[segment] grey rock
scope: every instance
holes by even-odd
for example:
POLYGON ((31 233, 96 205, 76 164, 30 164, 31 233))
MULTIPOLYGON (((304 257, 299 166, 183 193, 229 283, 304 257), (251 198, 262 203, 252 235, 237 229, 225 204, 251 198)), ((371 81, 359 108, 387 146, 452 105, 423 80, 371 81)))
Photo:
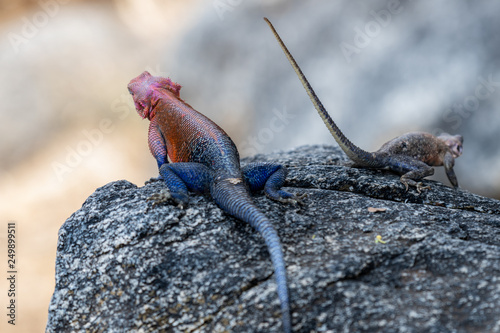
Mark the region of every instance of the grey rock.
MULTIPOLYGON (((500 202, 432 181, 425 181, 432 189, 418 195, 413 188, 406 192, 397 175, 388 172, 352 168, 338 148, 327 146, 305 146, 290 151, 256 156, 242 162, 271 160, 281 162, 289 168, 287 191, 307 194, 304 206, 283 205, 258 194, 254 196, 255 204, 266 213, 278 230, 283 244, 289 279, 294 332, 500 332, 500 202), (386 243, 375 243, 378 234, 386 243), (369 212, 370 207, 383 211, 369 212)), ((96 190, 60 229, 56 263, 56 287, 50 304, 47 332, 89 331, 100 332, 281 332, 280 312, 271 263, 263 240, 250 226, 224 213, 210 199, 197 195, 191 195, 188 208, 182 209, 172 205, 152 206, 145 199, 166 187, 159 180, 140 187, 121 179, 96 190)))

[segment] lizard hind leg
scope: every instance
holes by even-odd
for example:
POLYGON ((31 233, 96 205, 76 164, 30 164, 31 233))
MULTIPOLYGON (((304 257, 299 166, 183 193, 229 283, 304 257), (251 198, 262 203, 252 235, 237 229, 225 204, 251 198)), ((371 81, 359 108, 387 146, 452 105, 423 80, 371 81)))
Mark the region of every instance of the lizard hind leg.
POLYGON ((304 196, 297 196, 281 189, 284 184, 287 173, 287 169, 279 164, 265 162, 261 163, 252 163, 242 168, 243 177, 246 183, 249 187, 251 191, 257 191, 264 190, 267 197, 273 200, 285 203, 294 203, 302 204, 301 200, 304 196))
POLYGON ((159 195, 153 195, 148 200, 153 202, 153 206, 157 205, 166 201, 172 199, 180 206, 184 207, 188 202, 188 190, 199 193, 204 193, 208 191, 212 176, 212 174, 209 168, 202 164, 189 162, 181 162, 179 163, 166 163, 162 165, 159 171, 169 190, 168 195, 164 192, 159 195))
POLYGON ((420 180, 426 177, 434 174, 434 168, 421 161, 405 155, 397 155, 393 156, 389 156, 386 162, 389 169, 393 171, 402 175, 400 178, 401 183, 405 186, 407 192, 410 186, 416 187, 418 193, 425 189, 430 189, 430 186, 424 186, 420 180))
POLYGON ((424 186, 422 182, 416 181, 422 179, 425 177, 430 176, 434 174, 434 168, 429 166, 425 165, 425 168, 423 167, 410 171, 402 175, 400 179, 401 183, 405 184, 406 191, 408 191, 410 185, 416 187, 417 193, 421 193, 422 190, 426 189, 430 189, 430 186, 424 186))

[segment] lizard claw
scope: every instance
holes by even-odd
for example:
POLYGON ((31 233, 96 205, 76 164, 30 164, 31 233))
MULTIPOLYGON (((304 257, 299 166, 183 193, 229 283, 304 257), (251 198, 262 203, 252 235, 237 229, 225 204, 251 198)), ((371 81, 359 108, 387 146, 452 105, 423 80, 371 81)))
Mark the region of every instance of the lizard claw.
POLYGON ((296 205, 305 206, 305 204, 302 199, 306 198, 308 194, 304 193, 300 195, 295 195, 291 198, 285 199, 284 198, 285 202, 291 203, 296 205))
POLYGON ((409 184, 407 182, 403 182, 402 180, 402 182, 405 187, 405 192, 408 192, 409 188, 409 184))
POLYGON ((170 192, 162 190, 161 192, 157 193, 155 193, 149 197, 148 197, 146 201, 148 202, 152 202, 152 208, 153 208, 163 203, 166 203, 168 200, 172 198, 170 192))
MULTIPOLYGON (((187 206, 187 200, 184 200, 184 198, 179 198, 174 196, 168 191, 163 190, 158 193, 155 193, 148 198, 147 197, 147 202, 152 202, 152 204, 151 208, 153 208, 161 204, 163 204, 169 201, 173 201, 178 204, 176 205, 180 208, 183 209, 186 204, 187 206)), ((148 208, 147 212, 150 209, 148 208)))
POLYGON ((424 186, 422 182, 419 182, 417 183, 411 180, 409 181, 405 180, 401 180, 401 181, 405 187, 405 191, 408 192, 410 184, 411 186, 415 186, 416 189, 419 194, 423 191, 421 190, 429 189, 432 187, 428 186, 424 186))
POLYGON ((267 193, 266 191, 266 196, 271 199, 282 203, 288 203, 296 205, 297 204, 302 206, 306 204, 301 200, 307 196, 307 194, 297 195, 291 194, 287 192, 283 191, 279 191, 278 194, 274 193, 267 193))
POLYGON ((429 189, 429 191, 431 187, 429 186, 423 186, 423 184, 424 183, 420 182, 416 184, 416 188, 418 193, 420 194, 422 190, 429 189))

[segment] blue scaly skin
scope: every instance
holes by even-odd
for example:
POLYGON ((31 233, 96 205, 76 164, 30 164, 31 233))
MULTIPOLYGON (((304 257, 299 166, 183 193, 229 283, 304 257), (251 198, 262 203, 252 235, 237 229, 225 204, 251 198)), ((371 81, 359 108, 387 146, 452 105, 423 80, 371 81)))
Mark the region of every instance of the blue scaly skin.
POLYGON ((388 169, 401 175, 400 180, 407 190, 409 186, 415 186, 419 193, 424 189, 430 188, 417 181, 423 178, 434 174, 434 166, 444 166, 447 176, 454 188, 458 188, 458 182, 453 168, 455 159, 462 154, 463 139, 462 135, 451 135, 444 133, 437 137, 431 134, 422 132, 413 132, 407 133, 387 142, 377 152, 368 152, 356 146, 343 134, 324 107, 291 54, 269 20, 264 18, 268 24, 286 56, 295 71, 318 113, 334 138, 345 153, 359 167, 383 169, 388 169))
POLYGON ((279 236, 267 217, 259 211, 252 201, 248 191, 264 190, 269 198, 282 202, 296 203, 300 201, 293 195, 280 189, 284 183, 287 172, 281 165, 269 163, 254 163, 240 169, 239 154, 235 145, 228 135, 216 124, 183 101, 179 96, 181 86, 166 78, 151 76, 148 72, 144 72, 129 83, 128 88, 133 97, 136 108, 140 116, 150 120, 149 135, 149 147, 158 164, 160 174, 169 189, 168 195, 161 194, 149 198, 158 203, 171 198, 183 207, 188 201, 188 191, 210 194, 219 207, 233 216, 248 223, 262 235, 267 246, 274 268, 278 294, 281 304, 283 330, 287 333, 291 332, 290 306, 285 264, 279 236), (168 162, 167 155, 172 162, 168 162))

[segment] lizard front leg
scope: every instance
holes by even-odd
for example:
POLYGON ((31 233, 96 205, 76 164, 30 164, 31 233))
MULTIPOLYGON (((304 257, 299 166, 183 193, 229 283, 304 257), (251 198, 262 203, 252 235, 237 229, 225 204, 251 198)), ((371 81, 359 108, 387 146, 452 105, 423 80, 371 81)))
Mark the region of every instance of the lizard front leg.
MULTIPOLYGON (((157 121, 153 120, 149 125, 148 136, 148 144, 150 151, 156 160, 159 169, 166 163, 168 163, 167 152, 165 141, 158 126, 157 121)), ((163 179, 161 175, 157 177, 152 177, 145 182, 146 185, 153 182, 158 181, 163 179)))
POLYGON ((453 169, 454 165, 454 158, 452 154, 451 153, 447 153, 444 158, 444 166, 446 174, 449 180, 455 189, 459 187, 457 178, 453 169))
POLYGON ((400 178, 401 183, 405 186, 406 191, 408 191, 410 185, 416 187, 418 194, 424 189, 430 189, 430 186, 423 186, 422 182, 417 181, 434 174, 434 169, 425 163, 419 160, 412 158, 408 156, 400 155, 388 157, 387 163, 389 169, 402 175, 400 178))
POLYGON ((264 190, 266 194, 270 199, 285 203, 294 203, 303 204, 301 200, 304 196, 297 196, 281 189, 284 184, 287 173, 287 169, 279 164, 269 163, 265 162, 263 163, 252 163, 242 168, 242 171, 244 180, 248 185, 251 191, 257 191, 264 190))
POLYGON ((153 206, 163 203, 171 199, 177 202, 179 206, 184 207, 188 202, 188 190, 193 192, 204 193, 208 191, 212 178, 212 173, 209 168, 202 164, 186 162, 184 163, 166 163, 161 166, 160 173, 170 192, 160 192, 162 193, 152 195, 148 200, 153 202, 153 206))

